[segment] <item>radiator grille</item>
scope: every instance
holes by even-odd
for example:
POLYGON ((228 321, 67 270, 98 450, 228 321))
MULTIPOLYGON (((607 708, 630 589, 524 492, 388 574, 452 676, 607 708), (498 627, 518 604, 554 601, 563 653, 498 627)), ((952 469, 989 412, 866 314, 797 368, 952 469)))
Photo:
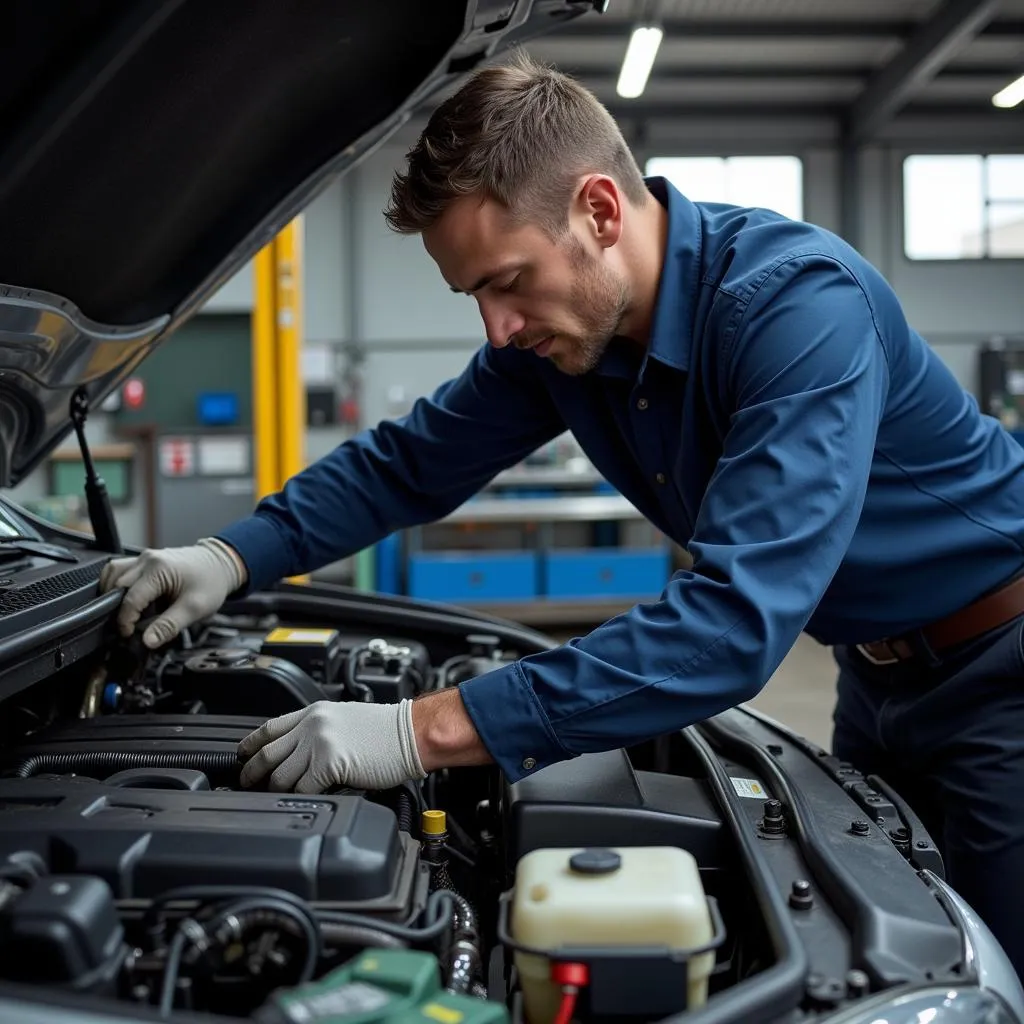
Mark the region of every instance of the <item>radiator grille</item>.
POLYGON ((73 592, 98 579, 104 564, 98 561, 89 565, 64 572, 19 588, 0 593, 0 618, 25 611, 73 592))

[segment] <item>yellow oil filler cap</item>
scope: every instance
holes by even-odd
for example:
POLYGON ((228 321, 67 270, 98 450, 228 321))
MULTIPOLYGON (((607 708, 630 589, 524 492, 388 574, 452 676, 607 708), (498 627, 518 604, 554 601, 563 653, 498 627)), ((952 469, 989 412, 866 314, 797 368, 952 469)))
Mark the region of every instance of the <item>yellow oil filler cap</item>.
POLYGON ((422 812, 421 817, 421 830, 424 836, 437 836, 446 833, 447 829, 446 812, 442 810, 437 810, 429 809, 422 812))

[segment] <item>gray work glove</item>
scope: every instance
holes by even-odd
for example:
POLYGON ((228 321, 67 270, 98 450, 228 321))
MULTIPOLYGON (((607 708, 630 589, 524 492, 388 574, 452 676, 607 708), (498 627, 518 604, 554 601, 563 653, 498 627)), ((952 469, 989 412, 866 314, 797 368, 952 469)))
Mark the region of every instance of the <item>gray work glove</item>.
POLYGON ((137 557, 114 559, 105 566, 100 578, 101 593, 116 588, 127 588, 116 620, 121 634, 127 638, 131 635, 143 611, 154 601, 163 596, 172 600, 170 607, 150 624, 143 636, 145 647, 155 648, 167 643, 179 634, 182 629, 216 612, 230 595, 245 583, 247 575, 243 561, 230 547, 215 539, 205 538, 193 546, 147 550, 137 557))
POLYGON ((407 699, 395 704, 319 701, 307 707, 270 720, 242 740, 238 748, 238 757, 246 762, 241 774, 241 786, 249 787, 271 772, 268 787, 271 791, 292 791, 305 794, 319 793, 333 785, 372 790, 392 788, 407 780, 425 778, 416 744, 412 722, 412 701, 407 699))

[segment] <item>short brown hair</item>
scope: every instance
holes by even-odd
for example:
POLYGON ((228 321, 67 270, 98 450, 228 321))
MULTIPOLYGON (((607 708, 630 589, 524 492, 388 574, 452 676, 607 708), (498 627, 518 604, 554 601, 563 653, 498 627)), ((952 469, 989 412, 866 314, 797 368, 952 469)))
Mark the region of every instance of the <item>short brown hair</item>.
POLYGON ((515 218, 533 220, 557 237, 566 227, 571 190, 581 174, 599 173, 611 175, 633 205, 642 206, 649 197, 641 172, 613 117, 591 92, 570 77, 538 63, 519 50, 507 63, 482 69, 434 111, 418 141, 408 153, 408 172, 396 173, 385 218, 391 229, 402 234, 415 234, 432 225, 454 198, 475 192, 501 203, 515 218))

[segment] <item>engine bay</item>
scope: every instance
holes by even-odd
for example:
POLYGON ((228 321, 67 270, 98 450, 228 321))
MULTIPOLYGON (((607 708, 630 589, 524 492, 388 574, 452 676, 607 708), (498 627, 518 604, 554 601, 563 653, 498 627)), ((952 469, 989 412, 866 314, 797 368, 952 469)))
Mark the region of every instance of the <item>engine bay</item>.
MULTIPOLYGON (((719 993, 734 993, 787 967, 806 970, 806 953, 790 918, 801 916, 795 875, 811 876, 793 855, 775 879, 738 840, 744 827, 767 849, 780 834, 781 809, 765 787, 739 800, 704 740, 689 730, 633 749, 582 755, 511 785, 491 766, 433 772, 423 782, 378 792, 337 788, 312 797, 239 787, 238 742, 265 720, 320 700, 389 702, 458 684, 528 652, 500 636, 420 620, 413 610, 376 609, 346 627, 343 604, 317 619, 317 601, 263 595, 224 611, 156 653, 106 634, 32 686, 16 689, 0 708, 0 980, 171 1013, 278 1022, 416 1020, 435 1024, 651 1021, 698 1011, 719 993), (390 619, 409 629, 367 628, 390 619)), ((856 996, 843 978, 838 990, 813 992, 789 970, 808 1009, 822 1012, 856 996)), ((843 931, 819 894, 813 925, 843 931)), ((958 936, 946 918, 949 959, 959 953, 958 936)), ((884 854, 916 876, 891 845, 884 854)), ((935 903, 934 939, 943 916, 935 903)))

